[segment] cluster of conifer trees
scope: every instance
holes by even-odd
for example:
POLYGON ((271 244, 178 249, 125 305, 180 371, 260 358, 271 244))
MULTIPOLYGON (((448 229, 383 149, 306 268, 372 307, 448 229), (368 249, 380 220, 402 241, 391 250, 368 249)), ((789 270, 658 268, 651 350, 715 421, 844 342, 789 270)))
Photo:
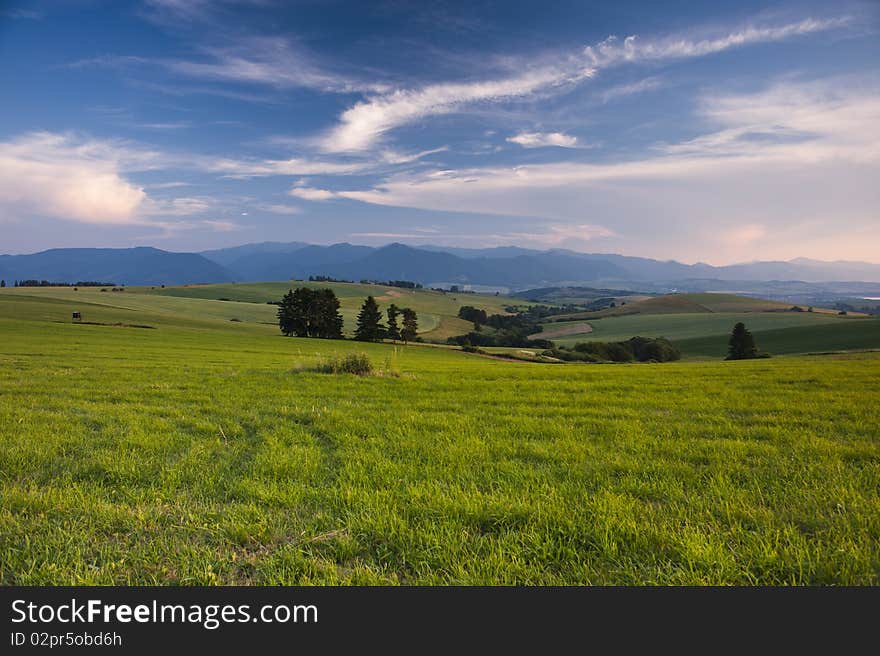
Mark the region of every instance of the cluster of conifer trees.
MULTIPOLYGON (((277 315, 280 329, 285 336, 314 337, 329 339, 343 339, 343 319, 340 312, 340 302, 332 289, 313 289, 302 287, 289 290, 279 304, 277 315)), ((367 296, 358 315, 354 338, 360 341, 401 340, 407 342, 417 339, 418 321, 415 311, 392 304, 387 308, 387 322, 383 325, 383 315, 374 297, 367 296)))

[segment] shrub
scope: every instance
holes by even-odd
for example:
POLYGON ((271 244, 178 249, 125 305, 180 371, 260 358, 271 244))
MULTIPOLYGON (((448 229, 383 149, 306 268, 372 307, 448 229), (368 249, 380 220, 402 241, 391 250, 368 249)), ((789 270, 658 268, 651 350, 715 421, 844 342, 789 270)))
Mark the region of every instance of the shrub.
POLYGON ((336 356, 329 359, 318 366, 318 371, 325 373, 331 373, 335 374, 346 373, 362 376, 372 375, 374 372, 374 366, 366 353, 358 353, 354 354, 349 354, 342 357, 336 356))
POLYGON ((664 338, 634 337, 626 341, 620 342, 584 342, 575 344, 571 349, 561 347, 544 351, 544 355, 567 361, 596 362, 631 362, 635 360, 642 362, 666 362, 680 359, 680 352, 674 345, 664 338))

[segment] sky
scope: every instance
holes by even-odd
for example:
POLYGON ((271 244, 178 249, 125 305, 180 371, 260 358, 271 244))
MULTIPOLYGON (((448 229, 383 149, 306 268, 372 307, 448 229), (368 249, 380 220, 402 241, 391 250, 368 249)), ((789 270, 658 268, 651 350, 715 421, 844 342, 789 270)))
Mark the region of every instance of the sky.
POLYGON ((0 2, 0 253, 29 253, 50 248, 151 246, 174 251, 197 251, 260 241, 487 247, 509 245, 631 255, 715 264, 801 257, 880 262, 880 3, 874 1, 806 2, 572 1, 510 2, 190 0, 0 2))

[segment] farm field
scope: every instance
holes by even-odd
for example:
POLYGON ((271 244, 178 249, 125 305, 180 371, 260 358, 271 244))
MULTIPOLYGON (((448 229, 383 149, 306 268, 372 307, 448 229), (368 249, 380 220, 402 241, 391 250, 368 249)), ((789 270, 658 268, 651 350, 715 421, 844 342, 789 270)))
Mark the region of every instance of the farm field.
MULTIPOLYGON (((871 326, 880 331, 880 322, 865 317, 839 317, 833 314, 784 312, 741 312, 733 313, 643 314, 621 316, 613 316, 587 322, 581 321, 571 323, 576 326, 590 325, 591 331, 561 336, 553 340, 566 346, 581 341, 621 341, 636 335, 648 337, 665 337, 673 341, 678 341, 715 336, 721 337, 724 344, 735 323, 742 322, 754 333, 761 331, 777 329, 804 328, 810 329, 822 326, 844 327, 856 324, 871 326)), ((555 332, 565 328, 569 322, 555 322, 544 325, 546 330, 555 332)), ((717 355, 724 356, 723 348, 717 355)))
MULTIPOLYGON (((754 336, 761 349, 772 354, 819 353, 833 351, 865 350, 869 349, 880 350, 880 319, 868 319, 824 324, 774 328, 755 331, 754 336)), ((727 351, 728 335, 712 335, 676 341, 676 345, 686 357, 723 357, 727 351)))
MULTIPOLYGON (((76 303, 90 321, 155 327, 71 324, 71 300, 43 289, 0 291, 0 583, 19 584, 880 584, 880 353, 777 357, 767 360, 629 365, 549 365, 494 360, 444 348, 284 338, 259 317, 273 306, 127 291, 78 296, 76 303), (370 377, 318 373, 314 367, 331 355, 366 352, 382 374, 370 377), (241 323, 205 310, 233 305, 256 312, 241 323)), ((869 320, 810 317, 815 330, 869 326, 869 320)))

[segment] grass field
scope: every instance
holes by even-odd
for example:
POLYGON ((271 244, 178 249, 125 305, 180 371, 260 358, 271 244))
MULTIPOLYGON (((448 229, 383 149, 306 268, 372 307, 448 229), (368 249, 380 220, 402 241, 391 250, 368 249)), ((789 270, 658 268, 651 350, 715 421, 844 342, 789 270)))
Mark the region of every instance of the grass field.
MULTIPOLYGON (((858 317, 840 317, 828 314, 810 313, 743 312, 739 313, 705 313, 638 315, 609 317, 598 320, 571 322, 575 326, 589 325, 593 331, 566 335, 555 339, 558 343, 567 345, 582 341, 619 341, 638 335, 649 337, 664 337, 676 341, 713 336, 722 337, 725 344, 735 323, 743 322, 752 332, 803 327, 809 329, 828 325, 842 327, 855 324, 874 326, 874 330, 880 330, 880 322, 870 318, 858 317)), ((569 322, 545 324, 545 330, 558 331, 567 326, 569 322)))
MULTIPOLYGON (((714 293, 690 293, 688 294, 676 294, 646 298, 634 297, 619 299, 615 307, 597 311, 585 311, 558 315, 548 318, 548 323, 582 320, 596 320, 604 318, 637 315, 671 315, 717 313, 781 313, 790 309, 793 305, 770 300, 730 294, 714 293)), ((837 311, 825 308, 814 308, 813 314, 837 315, 837 311)))
MULTIPOLYGON (((870 349, 880 350, 880 319, 869 319, 814 325, 795 326, 784 328, 777 328, 755 331, 754 337, 761 350, 773 354, 819 353, 825 352, 870 349)), ((676 341, 676 345, 687 357, 723 357, 727 352, 728 335, 712 335, 676 341)))
MULTIPOLYGON (((138 306, 155 298, 125 291, 126 308, 77 304, 95 322, 153 325, 155 329, 69 323, 70 300, 10 290, 0 293, 0 583, 28 585, 49 584, 879 584, 880 575, 880 353, 785 357, 743 362, 691 362, 655 365, 547 365, 491 360, 449 349, 282 338, 275 327, 186 310, 196 299, 158 297, 166 305, 138 306), (330 355, 365 350, 386 376, 323 375, 309 370, 330 355)), ((201 299, 212 307, 258 305, 201 299)))
MULTIPOLYGON (((392 303, 415 310, 418 315, 420 335, 426 340, 444 342, 448 336, 466 333, 473 325, 456 318, 461 305, 472 305, 486 310, 490 313, 505 313, 504 307, 512 302, 524 303, 520 300, 491 295, 442 293, 429 290, 410 290, 386 286, 343 283, 319 283, 299 281, 282 282, 194 285, 179 287, 132 287, 123 292, 101 292, 99 288, 80 287, 78 291, 64 287, 30 288, 14 288, 3 291, 14 296, 65 302, 69 311, 60 315, 66 320, 75 309, 83 312, 84 319, 105 314, 102 310, 109 308, 130 311, 129 320, 135 321, 135 316, 145 316, 160 322, 164 319, 219 320, 262 324, 276 326, 276 307, 266 302, 279 300, 292 287, 332 288, 339 298, 346 334, 353 334, 360 306, 368 295, 374 295, 383 312, 392 303)), ((60 310, 56 304, 45 316, 57 317, 60 310)))

